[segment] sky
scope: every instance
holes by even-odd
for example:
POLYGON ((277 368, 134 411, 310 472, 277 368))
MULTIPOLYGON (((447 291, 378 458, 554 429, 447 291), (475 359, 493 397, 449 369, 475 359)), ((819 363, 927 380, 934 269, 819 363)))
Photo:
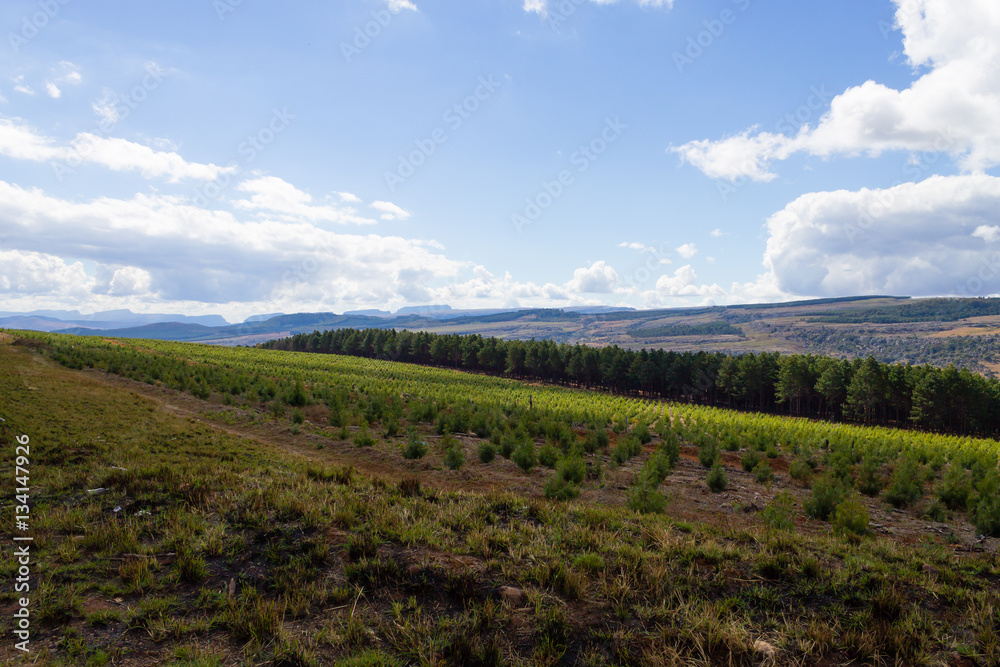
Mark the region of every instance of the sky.
POLYGON ((236 323, 253 314, 381 309, 441 303, 457 308, 616 306, 651 308, 862 295, 996 295, 1000 285, 1000 3, 989 0, 343 0, 272 3, 259 0, 179 0, 167 4, 60 0, 8 0, 0 6, 0 309, 216 313, 236 323))

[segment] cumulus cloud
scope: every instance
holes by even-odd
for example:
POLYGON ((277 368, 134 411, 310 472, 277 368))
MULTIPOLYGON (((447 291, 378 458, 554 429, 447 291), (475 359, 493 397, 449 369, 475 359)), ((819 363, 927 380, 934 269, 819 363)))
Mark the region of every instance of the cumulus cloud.
POLYGON ((46 91, 52 99, 57 99, 61 97, 62 93, 58 86, 51 82, 46 82, 46 91))
POLYGON ((993 243, 1000 239, 1000 226, 990 225, 981 225, 975 229, 972 235, 975 237, 980 238, 989 243, 993 243))
POLYGON ((24 296, 35 297, 48 294, 57 294, 70 298, 86 297, 93 280, 88 276, 80 262, 69 264, 60 258, 47 253, 17 250, 0 251, 0 293, 7 299, 11 297, 24 296))
POLYGON ((343 224, 376 224, 375 220, 357 215, 353 208, 329 204, 315 205, 312 196, 280 178, 271 176, 260 176, 240 183, 237 187, 238 191, 249 193, 250 197, 236 200, 232 203, 236 208, 248 211, 254 211, 266 217, 275 217, 290 221, 331 222, 343 224))
MULTIPOLYGON (((105 293, 119 295, 155 292, 161 300, 212 303, 249 302, 322 305, 383 303, 397 295, 392 286, 406 283, 410 288, 456 278, 467 266, 433 250, 429 242, 388 236, 331 233, 303 220, 240 220, 227 211, 198 209, 179 197, 138 195, 130 199, 99 198, 86 202, 69 201, 0 181, 0 227, 6 234, 5 243, 26 256, 71 257, 117 267, 105 293)), ((7 290, 17 288, 17 275, 65 275, 46 266, 30 272, 4 261, 7 290)), ((89 283, 76 268, 73 277, 58 283, 73 287, 89 283)))
POLYGON ((103 137, 90 133, 80 133, 67 145, 59 145, 52 139, 42 135, 18 119, 0 117, 0 154, 17 159, 45 162, 50 161, 58 163, 62 169, 73 169, 84 163, 92 163, 104 166, 114 171, 137 171, 146 177, 165 177, 172 183, 183 179, 214 180, 223 174, 235 172, 235 167, 222 167, 212 164, 203 164, 188 162, 175 152, 157 151, 149 147, 119 138, 103 137))
POLYGON ((969 0, 958 5, 948 0, 896 0, 896 26, 902 31, 904 51, 911 66, 927 70, 907 88, 899 91, 872 80, 848 89, 833 99, 829 110, 814 127, 806 124, 794 136, 751 129, 717 141, 699 140, 668 149, 711 177, 734 180, 745 178, 764 182, 776 178, 770 164, 800 152, 823 157, 838 155, 878 155, 889 150, 945 152, 953 157, 964 171, 972 173, 1000 164, 1000 126, 994 121, 1000 114, 1000 6, 992 0, 969 0))
POLYGON ((578 293, 608 293, 612 292, 618 279, 617 272, 603 261, 597 261, 587 268, 579 268, 574 271, 574 277, 565 286, 569 292, 578 293))
POLYGON ((686 243, 675 249, 684 259, 690 259, 696 255, 698 251, 696 245, 693 243, 686 243))
POLYGON ((1000 205, 1000 178, 983 175, 935 176, 919 183, 908 183, 885 189, 810 193, 797 199, 768 219, 769 235, 764 260, 778 289, 795 294, 818 296, 839 296, 847 294, 954 295, 982 295, 1000 292, 1000 258, 996 251, 983 245, 1000 238, 1000 228, 994 225, 1000 205))
POLYGON ((123 267, 115 271, 110 281, 108 293, 114 296, 127 296, 132 295, 145 294, 149 292, 152 281, 152 277, 149 272, 137 267, 123 267))

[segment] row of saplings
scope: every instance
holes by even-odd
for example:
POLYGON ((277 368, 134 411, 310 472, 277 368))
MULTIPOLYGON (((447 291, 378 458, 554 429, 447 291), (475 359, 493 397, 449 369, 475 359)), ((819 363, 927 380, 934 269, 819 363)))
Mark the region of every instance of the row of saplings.
MULTIPOLYGON (((879 497, 896 508, 917 510, 924 519, 944 523, 956 512, 964 512, 980 534, 1000 537, 1000 468, 995 460, 969 455, 955 456, 950 462, 942 455, 922 460, 914 453, 895 452, 895 465, 891 467, 884 462, 891 456, 874 450, 862 457, 853 443, 834 445, 826 440, 815 445, 793 445, 789 448, 795 456, 789 466, 789 477, 813 491, 802 507, 810 518, 832 521, 837 532, 861 535, 868 533, 869 515, 861 496, 879 497)), ((683 436, 697 445, 699 462, 709 470, 707 482, 710 488, 717 492, 726 488, 726 477, 719 464, 719 446, 715 437, 705 432, 693 432, 682 428, 683 436)), ((740 456, 741 468, 755 476, 758 482, 770 485, 775 476, 767 460, 778 457, 777 445, 756 443, 740 456)), ((790 528, 793 502, 789 494, 781 493, 764 511, 765 520, 776 527, 790 528)))
MULTIPOLYGON (((864 536, 869 530, 869 512, 859 496, 880 497, 898 509, 922 507, 922 515, 929 520, 944 522, 955 512, 965 511, 980 534, 1000 537, 1000 474, 979 458, 948 463, 941 457, 924 463, 911 456, 902 456, 890 471, 875 452, 863 458, 853 447, 824 444, 814 447, 793 446, 794 459, 790 465, 790 477, 812 490, 802 509, 812 518, 832 522, 836 532, 864 536), (931 491, 929 499, 925 498, 928 485, 931 491)), ((641 422, 632 427, 617 423, 611 429, 622 434, 610 448, 611 437, 603 425, 592 423, 582 440, 563 421, 529 420, 520 421, 515 429, 506 428, 476 429, 487 438, 478 447, 479 460, 489 464, 499 454, 528 473, 538 464, 555 469, 544 487, 545 497, 561 500, 577 498, 584 480, 601 478, 601 458, 584 459, 584 454, 606 453, 613 465, 620 465, 639 454, 652 437, 648 425, 641 422), (545 435, 545 444, 538 449, 533 435, 545 435)), ((657 423, 655 427, 662 441, 635 476, 626 496, 629 508, 643 512, 662 512, 668 502, 659 487, 679 461, 681 439, 696 444, 699 462, 707 469, 706 482, 712 492, 722 492, 730 483, 722 465, 718 439, 709 433, 657 423)), ((777 445, 757 443, 740 457, 741 468, 769 487, 775 478, 769 460, 778 457, 777 445)), ((465 463, 465 455, 450 430, 448 418, 436 419, 445 466, 456 470, 465 463)), ((780 493, 762 512, 765 522, 777 528, 791 528, 794 502, 789 493, 780 493)), ((402 452, 406 458, 420 458, 428 448, 413 428, 402 452)))

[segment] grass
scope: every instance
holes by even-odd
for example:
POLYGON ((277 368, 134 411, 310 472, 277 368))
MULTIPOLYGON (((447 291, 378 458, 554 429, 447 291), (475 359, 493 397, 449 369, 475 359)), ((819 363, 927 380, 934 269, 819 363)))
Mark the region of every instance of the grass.
MULTIPOLYGON (((607 504, 534 498, 505 492, 482 494, 434 489, 414 479, 387 480, 291 454, 289 450, 173 416, 149 400, 88 375, 59 368, 25 348, 0 345, 0 393, 4 398, 0 435, 8 443, 24 432, 32 441, 33 535, 39 545, 33 638, 52 664, 108 664, 144 660, 149 664, 226 665, 232 664, 345 665, 490 664, 935 664, 960 654, 981 665, 1000 658, 1000 563, 994 553, 960 553, 944 546, 896 544, 849 530, 861 525, 855 495, 833 505, 829 516, 846 527, 843 535, 790 533, 798 509, 784 496, 770 503, 775 528, 680 523, 661 511, 633 512, 607 504), (500 594, 503 586, 523 592, 515 605, 500 594)), ((533 472, 574 485, 585 483, 586 466, 571 454, 557 462, 557 472, 533 472)), ((643 466, 623 461, 646 476, 641 488, 671 483, 669 458, 643 466)), ((403 460, 396 445, 376 442, 369 451, 403 460)), ((0 630, 10 636, 10 617, 0 618, 0 630)), ((0 598, 11 605, 15 593, 7 586, 0 598)), ((9 651, 0 658, 30 664, 9 651)))

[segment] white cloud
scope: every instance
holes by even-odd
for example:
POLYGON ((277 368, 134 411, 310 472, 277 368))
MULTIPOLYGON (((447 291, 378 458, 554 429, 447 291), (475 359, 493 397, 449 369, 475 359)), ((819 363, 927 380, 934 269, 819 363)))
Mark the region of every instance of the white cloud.
POLYGON ((312 196, 280 178, 271 176, 261 176, 240 183, 237 187, 238 191, 250 193, 250 199, 237 199, 232 204, 237 208, 248 211, 257 211, 266 217, 270 216, 289 221, 329 222, 345 224, 376 224, 375 220, 357 215, 354 209, 349 207, 342 208, 332 204, 314 205, 312 196))
POLYGON ((28 85, 24 83, 24 75, 19 75, 12 79, 14 86, 14 91, 29 95, 34 95, 35 91, 28 85))
POLYGON ((596 261, 588 268, 579 268, 574 271, 574 277, 564 286, 567 291, 575 293, 609 293, 613 291, 618 280, 618 276, 614 269, 602 261, 596 261))
POLYGON ((50 294, 55 294, 72 299, 86 297, 92 280, 86 273, 81 262, 69 264, 58 257, 46 253, 16 250, 0 251, 0 294, 4 295, 5 305, 10 297, 24 296, 35 297, 50 294))
POLYGON ((387 8, 395 14, 404 9, 414 11, 418 10, 417 6, 410 0, 387 0, 387 8))
POLYGON ((92 103, 92 108, 104 126, 110 126, 116 124, 120 118, 120 113, 116 103, 118 99, 117 95, 109 89, 104 89, 102 97, 99 101, 92 103))
POLYGON ((802 196, 768 219, 769 234, 764 260, 776 286, 784 292, 813 296, 841 296, 847 294, 890 294, 920 296, 957 294, 982 295, 1000 292, 1000 255, 982 244, 996 239, 1000 231, 993 223, 1000 208, 1000 178, 983 175, 953 176, 935 176, 919 183, 908 183, 882 190, 818 192, 802 196))
POLYGON ((690 259, 696 255, 698 251, 696 245, 693 243, 688 243, 680 246, 675 250, 685 259, 690 259))
POLYGON ((646 252, 653 253, 657 252, 656 248, 641 243, 635 242, 620 242, 619 247, 631 249, 636 250, 640 252, 646 252))
POLYGON ((115 296, 124 296, 141 294, 145 294, 149 292, 152 281, 152 276, 148 271, 135 267, 123 267, 115 271, 111 279, 108 293, 115 296))
POLYGON ((57 99, 61 97, 62 93, 58 86, 51 82, 46 82, 46 91, 52 99, 57 99))
POLYGON ((948 0, 893 0, 897 3, 896 22, 903 34, 904 50, 912 67, 928 69, 907 88, 900 91, 870 80, 833 98, 829 110, 814 127, 806 124, 794 136, 751 130, 717 141, 697 140, 669 150, 713 178, 773 180, 770 164, 800 152, 823 157, 838 155, 879 155, 885 151, 938 152, 950 154, 965 172, 977 172, 1000 163, 1000 126, 994 120, 1000 116, 1000 5, 993 0, 968 0, 959 6, 948 0))
POLYGON ((403 221, 411 217, 411 213, 390 202, 380 201, 374 201, 371 206, 382 213, 380 219, 388 221, 398 220, 403 221))
POLYGON ((983 239, 986 243, 993 243, 1000 239, 1000 226, 982 225, 975 229, 971 236, 983 239))
POLYGON ((80 133, 66 146, 57 146, 53 139, 43 136, 16 119, 0 118, 0 155, 6 155, 13 158, 36 161, 55 161, 61 163, 65 169, 73 169, 84 163, 100 164, 114 171, 138 171, 148 178, 165 177, 173 183, 183 179, 213 180, 224 174, 233 172, 236 167, 222 167, 212 164, 189 163, 175 152, 156 151, 146 146, 118 138, 103 137, 90 133, 80 133))
POLYGON ((710 233, 712 237, 718 238, 723 236, 726 235, 721 228, 716 228, 710 233))
POLYGON ((106 298, 153 293, 158 302, 249 303, 307 310, 357 307, 401 298, 399 288, 412 295, 432 284, 456 279, 468 266, 432 250, 430 242, 389 236, 332 233, 302 220, 241 221, 229 212, 198 209, 179 197, 138 195, 128 200, 101 198, 86 202, 72 202, 0 181, 0 228, 5 232, 5 245, 18 249, 19 257, 72 257, 115 268, 108 284, 102 291, 74 265, 69 269, 33 260, 37 268, 2 261, 7 291, 26 290, 41 282, 70 304, 94 303, 106 298), (70 278, 45 278, 46 274, 70 278))
POLYGON ((536 13, 543 17, 547 15, 547 0, 524 0, 523 9, 526 12, 531 12, 536 13))
POLYGON ((360 198, 353 194, 348 192, 340 192, 336 193, 344 203, 361 203, 362 201, 360 198))

